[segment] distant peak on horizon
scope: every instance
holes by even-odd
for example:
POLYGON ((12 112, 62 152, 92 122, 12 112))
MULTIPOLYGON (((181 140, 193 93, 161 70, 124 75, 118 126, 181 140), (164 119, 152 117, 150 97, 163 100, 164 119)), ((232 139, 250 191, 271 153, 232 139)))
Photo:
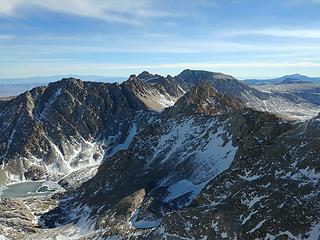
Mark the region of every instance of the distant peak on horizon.
POLYGON ((309 77, 306 75, 298 73, 296 73, 292 74, 285 75, 282 77, 309 77))
POLYGON ((278 84, 288 82, 289 79, 291 83, 292 82, 295 82, 291 80, 296 80, 297 82, 304 83, 320 83, 320 77, 312 77, 298 73, 294 73, 296 74, 290 74, 275 78, 266 78, 262 79, 256 78, 257 79, 251 78, 253 79, 247 79, 241 80, 245 83, 251 85, 259 85, 274 84, 278 84))

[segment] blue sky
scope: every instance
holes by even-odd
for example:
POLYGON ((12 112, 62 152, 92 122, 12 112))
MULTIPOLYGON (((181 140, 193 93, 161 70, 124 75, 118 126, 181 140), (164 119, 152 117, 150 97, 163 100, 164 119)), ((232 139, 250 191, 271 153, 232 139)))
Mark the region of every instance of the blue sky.
POLYGON ((320 0, 167 0, 0 0, 0 78, 13 77, 24 77, 44 75, 69 74, 118 76, 126 76, 146 70, 157 73, 175 75, 185 68, 202 69, 227 73, 239 78, 260 78, 273 77, 297 72, 312 76, 320 76, 320 0))

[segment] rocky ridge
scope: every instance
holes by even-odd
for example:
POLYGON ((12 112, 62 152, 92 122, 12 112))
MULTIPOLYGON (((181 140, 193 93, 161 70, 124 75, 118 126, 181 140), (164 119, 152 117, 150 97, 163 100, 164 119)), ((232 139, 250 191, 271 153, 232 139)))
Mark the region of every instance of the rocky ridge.
POLYGON ((113 154, 119 146, 128 144, 127 139, 136 131, 135 118, 138 117, 138 112, 146 109, 144 104, 125 88, 117 84, 94 83, 86 82, 75 79, 65 79, 49 84, 48 87, 35 88, 2 105, 0 111, 0 147, 1 155, 0 160, 8 174, 9 180, 38 179, 50 175, 58 177, 82 166, 100 163, 105 154, 113 154))

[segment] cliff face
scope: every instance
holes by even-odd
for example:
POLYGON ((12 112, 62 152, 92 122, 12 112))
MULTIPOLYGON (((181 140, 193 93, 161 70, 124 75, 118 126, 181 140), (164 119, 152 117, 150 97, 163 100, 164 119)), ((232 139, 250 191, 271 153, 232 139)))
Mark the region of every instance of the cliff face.
POLYGON ((11 175, 8 177, 37 179, 46 175, 65 174, 81 166, 101 162, 105 151, 111 152, 114 146, 124 142, 134 124, 134 120, 138 112, 146 109, 144 104, 126 89, 117 84, 110 84, 85 82, 75 79, 65 79, 51 84, 46 88, 35 88, 2 105, 0 117, 0 148, 2 155, 0 160, 11 175))
POLYGON ((185 92, 173 78, 168 79, 158 75, 152 75, 146 72, 144 72, 137 76, 134 75, 130 76, 128 80, 121 84, 123 86, 130 92, 142 101, 149 109, 156 110, 161 110, 165 108, 173 105, 185 92))

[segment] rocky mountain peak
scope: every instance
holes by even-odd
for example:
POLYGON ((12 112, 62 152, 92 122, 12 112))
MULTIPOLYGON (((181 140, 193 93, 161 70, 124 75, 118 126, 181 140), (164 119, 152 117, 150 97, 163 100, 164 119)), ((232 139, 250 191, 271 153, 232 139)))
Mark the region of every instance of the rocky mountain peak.
POLYGON ((120 85, 128 89, 128 91, 132 92, 134 94, 143 93, 145 88, 147 87, 145 83, 141 80, 134 74, 132 76, 131 74, 127 81, 124 82, 120 85))
POLYGON ((67 86, 74 85, 82 84, 84 82, 81 80, 73 77, 69 77, 67 78, 63 78, 59 81, 51 83, 48 85, 53 84, 59 84, 67 86))
POLYGON ((67 78, 50 84, 46 87, 39 87, 24 93, 0 107, 0 135, 4 136, 0 141, 0 163, 5 163, 4 168, 10 180, 14 178, 38 179, 47 177, 55 179, 80 167, 99 163, 103 157, 104 151, 112 153, 114 145, 125 142, 129 132, 135 129, 133 122, 138 112, 146 109, 144 104, 124 87, 116 84, 90 82, 86 82, 73 78, 67 78), (103 143, 108 140, 108 145, 106 149, 99 148, 103 143), (20 161, 20 159, 26 159, 25 163, 20 161))
POLYGON ((130 75, 130 76, 127 81, 135 81, 139 80, 137 76, 134 74, 130 75))
POLYGON ((53 82, 48 84, 46 91, 47 92, 52 92, 53 95, 58 89, 60 89, 64 91, 68 91, 74 93, 76 93, 80 91, 78 90, 85 88, 85 82, 79 79, 78 79, 71 77, 69 78, 63 78, 59 81, 53 82))
POLYGON ((147 71, 142 71, 144 72, 141 72, 138 76, 139 79, 145 81, 147 81, 154 78, 157 78, 162 77, 160 75, 156 74, 152 74, 147 71))
POLYGON ((232 76, 223 74, 222 73, 212 72, 201 70, 193 70, 187 69, 183 71, 176 77, 184 79, 187 82, 194 82, 192 83, 198 82, 202 80, 208 80, 213 78, 216 79, 224 79, 222 80, 234 79, 232 76))
POLYGON ((276 83, 276 85, 287 84, 298 84, 309 83, 313 83, 310 81, 302 80, 297 78, 289 77, 287 78, 286 78, 280 82, 278 83, 276 83))
POLYGON ((207 115, 220 115, 232 112, 245 107, 241 100, 230 96, 224 95, 218 92, 211 84, 206 81, 200 81, 199 83, 177 101, 175 105, 170 109, 166 110, 171 114, 184 113, 203 113, 207 115))
POLYGON ((190 89, 196 85, 201 81, 207 81, 211 85, 219 92, 225 95, 233 95, 241 99, 244 92, 249 91, 256 91, 248 86, 242 83, 238 80, 229 75, 227 75, 220 73, 206 71, 200 70, 190 70, 188 69, 183 71, 178 75, 174 77, 179 83, 182 87, 186 89, 190 89))

